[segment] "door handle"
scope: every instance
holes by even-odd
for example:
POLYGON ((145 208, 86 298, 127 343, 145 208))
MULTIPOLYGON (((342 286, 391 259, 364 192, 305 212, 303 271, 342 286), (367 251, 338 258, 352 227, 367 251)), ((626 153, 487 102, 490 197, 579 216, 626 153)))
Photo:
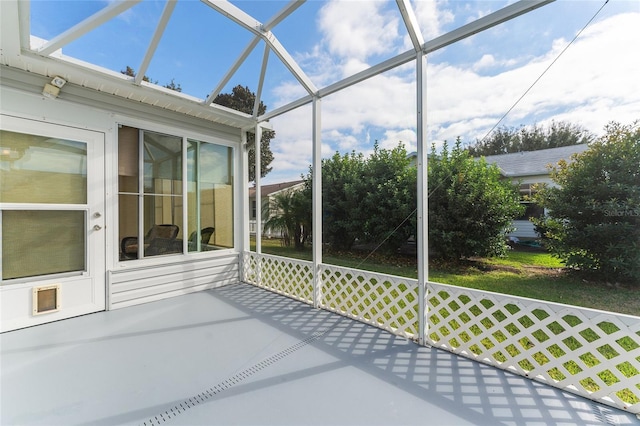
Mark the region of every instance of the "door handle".
POLYGON ((102 227, 101 226, 96 224, 96 225, 93 226, 93 229, 94 231, 98 231, 102 229, 102 227))

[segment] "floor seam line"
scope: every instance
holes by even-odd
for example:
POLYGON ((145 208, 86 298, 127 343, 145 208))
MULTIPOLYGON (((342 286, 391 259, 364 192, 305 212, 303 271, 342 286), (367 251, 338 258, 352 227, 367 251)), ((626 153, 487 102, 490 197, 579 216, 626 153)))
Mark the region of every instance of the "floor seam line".
POLYGON ((173 419, 178 415, 195 406, 192 400, 196 400, 197 404, 200 404, 199 398, 203 403, 211 399, 224 391, 233 387, 253 375, 274 364, 302 348, 317 340, 336 326, 334 325, 314 333, 310 336, 251 366, 242 370, 230 377, 223 380, 218 384, 203 391, 194 396, 189 397, 160 413, 152 416, 146 420, 139 424, 142 426, 160 425, 168 420, 163 417, 163 413, 166 414, 172 410, 173 416, 168 419, 173 419), (212 394, 208 391, 213 389, 216 389, 212 394), (162 422, 158 419, 158 415, 162 418, 162 422), (181 404, 186 404, 186 408, 181 404), (177 412, 173 412, 175 408, 177 412))

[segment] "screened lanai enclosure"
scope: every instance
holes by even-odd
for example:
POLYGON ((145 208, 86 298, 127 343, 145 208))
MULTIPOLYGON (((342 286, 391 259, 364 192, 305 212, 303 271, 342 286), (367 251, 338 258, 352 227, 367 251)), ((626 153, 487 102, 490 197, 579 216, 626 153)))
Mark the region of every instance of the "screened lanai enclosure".
MULTIPOLYGON (((430 417, 438 424, 633 424, 640 411, 640 317, 439 284, 429 279, 427 162, 429 117, 440 112, 429 108, 427 59, 445 49, 455 49, 474 37, 555 6, 553 0, 487 1, 475 18, 436 33, 429 26, 430 2, 403 0, 384 3, 405 47, 386 50, 385 39, 390 23, 371 20, 369 27, 378 27, 365 47, 376 54, 361 61, 350 45, 348 30, 332 42, 354 59, 342 74, 327 72, 306 54, 292 51, 292 42, 309 37, 306 28, 318 21, 304 9, 326 14, 325 2, 172 1, 38 2, 3 0, 0 4, 0 92, 1 364, 2 424, 157 424, 168 421, 185 424, 362 424, 422 424, 430 417), (409 109, 417 152, 417 280, 323 263, 322 181, 324 105, 343 95, 356 101, 361 93, 374 91, 379 78, 399 70, 411 75, 409 109), (259 227, 252 250, 249 229, 249 175, 255 176, 256 194, 262 185, 260 139, 265 130, 283 134, 303 123, 295 148, 309 157, 313 180, 312 262, 263 254, 259 227), (252 114, 213 102, 235 85, 248 86, 256 93, 252 114), (282 101, 266 112, 259 104, 277 81, 282 101), (152 80, 181 70, 184 79, 165 84, 152 80)), ((352 2, 352 11, 369 19, 364 7, 377 2, 352 2)), ((258 224, 262 214, 259 204, 254 215, 258 224)))

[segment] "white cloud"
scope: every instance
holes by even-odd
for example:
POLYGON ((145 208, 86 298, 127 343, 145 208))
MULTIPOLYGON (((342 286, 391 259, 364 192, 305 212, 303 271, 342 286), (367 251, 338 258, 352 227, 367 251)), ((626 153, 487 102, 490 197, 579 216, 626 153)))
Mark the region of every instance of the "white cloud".
POLYGON ((496 63, 496 61, 493 55, 489 54, 484 54, 480 60, 476 62, 473 66, 473 69, 477 71, 482 69, 494 66, 496 63))
POLYGON ((400 130, 388 130, 384 132, 384 138, 378 141, 381 148, 388 149, 392 149, 397 147, 401 141, 407 151, 408 152, 416 151, 417 147, 416 143, 417 139, 416 133, 414 129, 402 129, 400 130))
MULTIPOLYGON (((566 121, 580 125, 597 134, 601 134, 605 124, 612 120, 629 123, 640 116, 640 61, 630 48, 640 44, 640 13, 621 13, 592 24, 535 85, 500 124, 514 126, 555 121, 566 121)), ((509 57, 498 47, 467 68, 451 63, 429 61, 427 77, 427 132, 429 144, 446 140, 451 143, 460 135, 466 144, 483 137, 517 101, 567 45, 568 39, 557 38, 543 54, 534 57, 524 49, 515 57, 509 57), (530 60, 521 62, 528 55, 530 60)), ((409 150, 415 149, 415 81, 412 64, 404 68, 388 72, 323 99, 322 108, 323 155, 330 155, 338 149, 344 152, 354 149, 364 152, 370 150, 369 138, 377 138, 383 148, 393 148, 401 139, 409 150)), ((276 127, 279 138, 293 138, 302 116, 293 121, 283 119, 276 127), (288 130, 280 132, 283 125, 288 130)), ((343 64, 333 63, 323 73, 342 75, 345 64, 355 69, 365 62, 356 58, 343 64)), ((292 149, 301 158, 306 155, 308 165, 311 160, 311 146, 304 150, 292 149)), ((307 118, 306 136, 310 140, 310 123, 307 118)), ((287 168, 285 160, 278 165, 287 168)), ((281 153, 288 156, 289 148, 281 153)))
POLYGON ((325 42, 330 52, 340 57, 364 60, 374 54, 385 54, 394 49, 394 43, 398 37, 398 18, 389 15, 389 11, 385 10, 386 3, 379 1, 347 1, 336 0, 328 2, 320 11, 319 18, 319 27, 325 42))
POLYGON ((447 3, 446 1, 438 2, 435 0, 414 0, 414 7, 416 18, 422 31, 422 34, 426 41, 443 34, 443 26, 454 21, 454 15, 452 11, 446 8, 447 3))

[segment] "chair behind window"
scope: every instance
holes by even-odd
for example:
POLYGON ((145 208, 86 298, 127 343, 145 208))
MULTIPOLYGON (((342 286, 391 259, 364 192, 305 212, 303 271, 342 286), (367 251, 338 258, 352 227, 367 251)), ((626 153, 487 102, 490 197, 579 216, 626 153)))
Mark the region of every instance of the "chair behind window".
MULTIPOLYGON (((144 241, 144 252, 145 256, 152 256, 170 253, 178 253, 182 251, 176 244, 176 238, 179 232, 179 226, 171 224, 157 224, 152 226, 145 236, 144 241)), ((137 237, 124 237, 121 242, 121 252, 124 259, 137 259, 139 246, 137 237)))

